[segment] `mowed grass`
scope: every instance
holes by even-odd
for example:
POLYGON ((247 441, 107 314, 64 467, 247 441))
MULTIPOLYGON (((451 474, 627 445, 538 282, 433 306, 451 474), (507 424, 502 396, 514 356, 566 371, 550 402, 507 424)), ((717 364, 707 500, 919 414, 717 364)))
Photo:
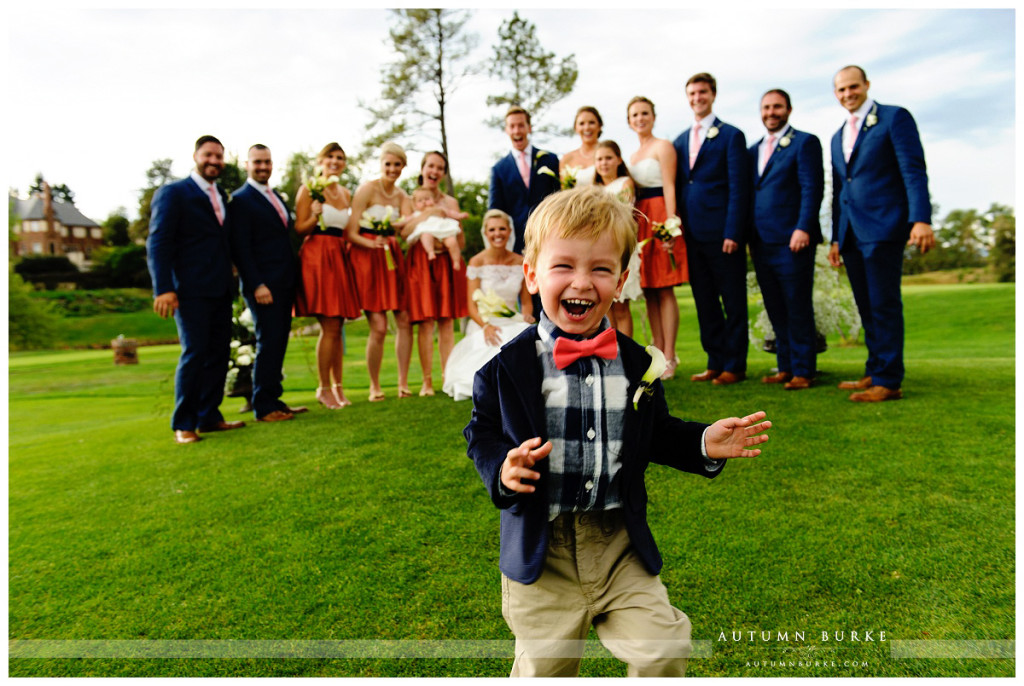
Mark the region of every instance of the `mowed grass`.
MULTIPOLYGON (((366 328, 362 322, 347 326, 346 391, 355 404, 338 412, 315 406, 314 338, 293 339, 286 362, 285 401, 312 407, 294 421, 213 435, 192 446, 173 445, 169 425, 177 346, 144 347, 136 367, 114 367, 110 350, 22 353, 9 358, 9 639, 87 640, 506 640, 498 568, 498 517, 466 453, 462 432, 472 405, 440 397, 396 400, 394 355, 385 356, 386 402, 369 404, 363 356, 366 328)), ((690 660, 690 676, 1013 676, 1013 659, 893 659, 889 648, 895 640, 1014 640, 1014 291, 1012 285, 912 286, 904 289, 907 333, 905 400, 876 405, 849 403, 836 382, 861 376, 866 350, 835 344, 819 358, 819 386, 792 394, 753 381, 722 388, 690 383, 685 377, 704 366, 689 289, 681 288, 680 377, 665 385, 670 406, 679 417, 707 420, 764 409, 774 423, 771 440, 757 460, 734 461, 714 482, 652 465, 648 473, 651 524, 666 562, 662 575, 673 603, 692 618, 694 639, 711 642, 711 657, 690 660), (759 632, 805 632, 804 642, 761 642, 759 632), (849 643, 850 631, 871 631, 876 642, 849 643), (846 642, 821 642, 821 632, 845 632, 846 642), (810 664, 785 668, 765 666, 779 660, 810 664)), ((10 659, 11 676, 505 676, 512 659, 10 659)), ((624 676, 625 667, 613 659, 584 660, 582 676, 624 676)), ((774 366, 772 356, 751 349, 749 373, 756 378, 774 366)), ((225 399, 225 415, 235 416, 240 399, 225 399)), ((418 388, 418 363, 414 360, 411 384, 418 388)))

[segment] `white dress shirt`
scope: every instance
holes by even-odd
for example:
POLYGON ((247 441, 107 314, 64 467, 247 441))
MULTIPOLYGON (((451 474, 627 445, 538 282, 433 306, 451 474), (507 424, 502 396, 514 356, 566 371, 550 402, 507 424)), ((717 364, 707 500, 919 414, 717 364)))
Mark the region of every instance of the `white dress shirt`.
POLYGON ((847 118, 842 130, 842 145, 845 158, 849 159, 856 141, 850 128, 850 116, 857 116, 857 127, 858 131, 863 131, 865 119, 874 104, 873 99, 868 98, 859 109, 852 113, 848 113, 847 118))
POLYGON ((787 123, 777 132, 771 132, 766 130, 766 134, 762 139, 759 145, 758 152, 758 174, 762 175, 767 162, 765 156, 769 136, 775 136, 773 143, 773 154, 778 148, 779 142, 792 127, 787 123))

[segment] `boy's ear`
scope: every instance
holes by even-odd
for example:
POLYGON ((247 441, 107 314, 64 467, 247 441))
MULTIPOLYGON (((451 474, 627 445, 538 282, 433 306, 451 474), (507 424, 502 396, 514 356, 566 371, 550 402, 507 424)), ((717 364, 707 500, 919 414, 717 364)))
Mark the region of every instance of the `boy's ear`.
POLYGON ((628 269, 621 271, 618 281, 615 292, 615 298, 620 298, 622 289, 627 278, 629 274, 629 270, 628 269))
POLYGON ((539 292, 539 288, 537 281, 536 273, 531 265, 524 260, 523 264, 524 278, 528 292, 535 295, 539 292))

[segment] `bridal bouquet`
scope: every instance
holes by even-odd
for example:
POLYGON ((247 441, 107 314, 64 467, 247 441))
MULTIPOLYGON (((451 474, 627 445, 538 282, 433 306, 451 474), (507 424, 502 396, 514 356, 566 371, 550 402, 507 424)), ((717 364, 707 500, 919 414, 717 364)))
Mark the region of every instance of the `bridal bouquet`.
MULTIPOLYGON (((359 222, 360 228, 372 234, 382 236, 386 238, 395 235, 395 230, 392 224, 392 219, 396 212, 394 207, 376 205, 367 209, 362 215, 359 222)), ((387 268, 390 272, 395 269, 395 264, 390 251, 390 244, 385 242, 384 246, 387 268)))
MULTIPOLYGON (((323 203, 327 202, 324 192, 327 186, 339 182, 339 178, 336 174, 326 177, 318 169, 315 176, 306 179, 305 184, 313 200, 323 203)), ((320 230, 326 230, 326 225, 322 212, 319 217, 320 230)))
POLYGON ((476 303, 481 316, 485 321, 493 317, 512 318, 520 315, 515 311, 491 288, 485 293, 479 288, 474 291, 472 298, 475 303, 476 303))
POLYGON ((573 189, 577 184, 577 176, 581 169, 580 167, 575 167, 567 166, 562 172, 560 181, 562 190, 573 189))
MULTIPOLYGON (((661 241, 667 241, 682 236, 681 221, 677 216, 668 217, 664 222, 656 222, 652 223, 651 228, 655 238, 661 241)), ((674 271, 677 267, 674 255, 671 251, 669 253, 672 268, 674 271)))

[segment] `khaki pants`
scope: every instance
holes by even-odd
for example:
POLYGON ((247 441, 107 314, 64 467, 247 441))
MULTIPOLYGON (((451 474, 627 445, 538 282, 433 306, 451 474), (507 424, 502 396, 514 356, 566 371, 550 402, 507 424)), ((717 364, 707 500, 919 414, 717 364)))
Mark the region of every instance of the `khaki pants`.
POLYGON ((541 576, 534 584, 522 584, 503 576, 503 616, 516 638, 515 659, 510 676, 577 676, 589 627, 593 625, 601 642, 615 657, 627 663, 629 676, 683 676, 691 649, 691 623, 685 614, 670 605, 666 590, 659 577, 649 573, 634 552, 619 509, 605 512, 562 514, 551 523, 549 546, 541 576))

